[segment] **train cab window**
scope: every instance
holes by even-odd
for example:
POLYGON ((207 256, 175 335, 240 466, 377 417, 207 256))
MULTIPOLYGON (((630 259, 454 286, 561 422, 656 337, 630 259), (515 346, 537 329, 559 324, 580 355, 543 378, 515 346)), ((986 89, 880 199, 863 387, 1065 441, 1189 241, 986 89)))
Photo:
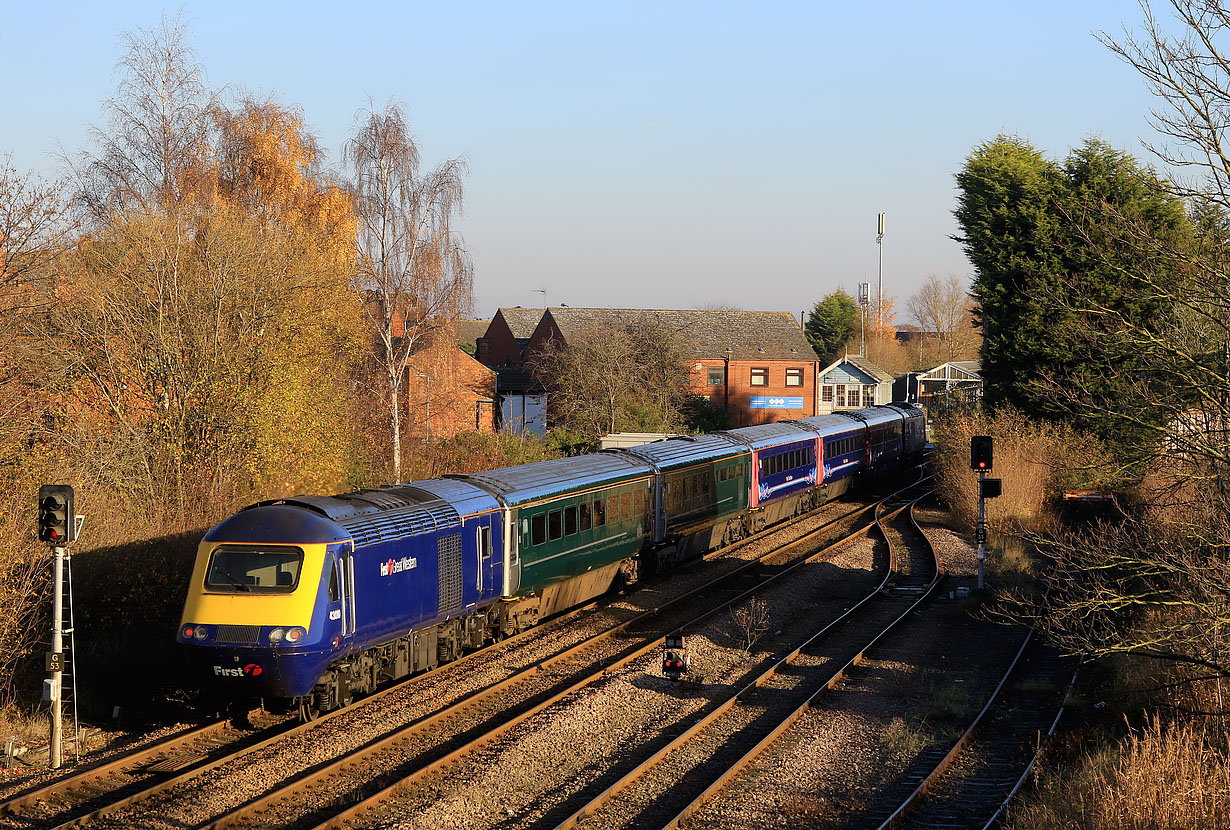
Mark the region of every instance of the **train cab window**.
POLYGON ((539 514, 531 517, 531 545, 538 545, 543 544, 546 540, 546 514, 539 514))
POLYGON ((563 524, 560 510, 553 510, 548 513, 548 541, 554 541, 562 538, 563 524))
POLYGON ((259 593, 292 593, 297 586, 303 559, 303 551, 296 547, 271 547, 244 545, 224 545, 217 548, 212 554, 205 578, 206 590, 230 593, 250 592, 259 593))
POLYGON ((490 558, 493 553, 491 538, 491 528, 488 526, 480 526, 478 529, 478 540, 480 555, 484 558, 490 558))
POLYGON ((603 527, 606 522, 606 513, 604 500, 600 499, 596 499, 593 503, 593 521, 594 527, 603 527))
POLYGON ((592 519, 591 506, 589 502, 585 502, 580 505, 580 529, 582 532, 590 530, 592 526, 592 519))
POLYGON ((328 587, 328 602, 335 602, 340 600, 340 590, 336 565, 334 556, 330 553, 327 557, 325 563, 325 573, 329 574, 328 587))
POLYGON ((564 535, 573 535, 577 533, 578 527, 578 513, 576 505, 571 507, 565 508, 564 513, 564 535))

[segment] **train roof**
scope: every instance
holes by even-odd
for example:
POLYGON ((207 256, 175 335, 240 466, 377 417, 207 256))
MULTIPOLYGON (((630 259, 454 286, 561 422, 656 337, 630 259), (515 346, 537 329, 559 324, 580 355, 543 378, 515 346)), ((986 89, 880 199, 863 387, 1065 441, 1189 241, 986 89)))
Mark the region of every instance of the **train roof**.
POLYGON ((795 441, 810 437, 814 439, 815 435, 812 431, 799 427, 789 422, 776 422, 761 425, 738 428, 713 434, 730 436, 731 440, 749 446, 753 451, 795 441))
POLYGON ((510 507, 574 491, 581 491, 650 475, 653 471, 649 464, 620 452, 604 452, 544 461, 459 476, 463 480, 470 481, 496 495, 510 507))
POLYGON ((792 420, 795 425, 818 433, 823 436, 833 435, 854 429, 862 426, 860 421, 848 417, 844 414, 833 413, 792 420))
POLYGON ((295 504, 267 502, 249 507, 215 525, 203 536, 203 541, 239 544, 313 544, 339 542, 349 539, 351 535, 335 522, 316 511, 295 504))
POLYGON ((435 495, 452 505, 462 516, 466 516, 498 510, 500 505, 497 499, 489 492, 473 483, 460 478, 443 478, 415 482, 415 487, 435 495))
POLYGON ((625 449, 624 451, 650 462, 659 470, 670 470, 698 463, 741 454, 748 451, 746 446, 732 442, 728 437, 716 434, 676 437, 625 449))
POLYGON ((905 413, 892 407, 884 406, 854 410, 847 413, 850 417, 863 421, 870 426, 903 421, 905 413))

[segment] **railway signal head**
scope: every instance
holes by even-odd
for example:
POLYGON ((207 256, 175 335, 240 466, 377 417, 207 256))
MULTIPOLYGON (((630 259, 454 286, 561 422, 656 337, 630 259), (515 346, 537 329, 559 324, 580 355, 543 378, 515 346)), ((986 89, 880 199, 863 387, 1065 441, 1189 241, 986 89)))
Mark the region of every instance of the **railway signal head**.
POLYGON ((993 440, 991 436, 976 436, 971 438, 971 467, 974 471, 985 472, 990 472, 992 468, 993 454, 993 440))
POLYGON ((72 486, 62 485, 42 485, 39 492, 39 501, 38 538, 55 546, 63 546, 74 541, 74 492, 72 486))
POLYGON ((663 673, 668 679, 678 680, 682 674, 686 673, 690 667, 690 657, 686 651, 685 641, 682 635, 675 634, 665 636, 665 651, 663 659, 663 673))

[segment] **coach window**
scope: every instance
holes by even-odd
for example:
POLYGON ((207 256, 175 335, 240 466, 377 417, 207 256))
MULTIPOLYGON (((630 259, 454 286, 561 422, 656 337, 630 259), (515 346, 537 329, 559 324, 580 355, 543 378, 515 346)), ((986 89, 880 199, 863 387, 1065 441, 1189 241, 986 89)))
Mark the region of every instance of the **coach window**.
POLYGON ((588 501, 580 504, 580 530, 584 532, 590 530, 592 525, 591 510, 591 506, 588 501))
POLYGON ((645 511, 644 492, 638 490, 635 494, 633 507, 635 515, 639 516, 644 515, 645 511))
POLYGON ((750 382, 752 386, 768 386, 768 368, 751 368, 750 382))
POLYGON ((480 547, 481 557, 488 558, 492 555, 493 551, 491 543, 491 528, 488 526, 479 526, 478 543, 480 547))
POLYGON ((724 386, 725 381, 724 374, 724 367, 709 367, 707 371, 708 383, 709 386, 724 386))
POLYGON ((616 522, 620 519, 619 504, 619 500, 617 496, 606 499, 606 512, 608 522, 616 522))
POLYGON ((562 518, 560 510, 554 510, 549 512, 548 517, 548 541, 554 541, 562 538, 562 518))
POLYGON ((565 535, 573 535, 577 533, 578 525, 577 506, 572 506, 564 509, 564 531, 565 535))
POLYGON ((786 387, 799 387, 803 386, 803 369, 786 369, 786 387))
POLYGON ((546 540, 546 518, 545 514, 539 514, 531 517, 531 544, 536 545, 543 544, 546 540))
POLYGON ((624 493, 621 497, 621 517, 625 519, 630 518, 634 515, 632 512, 632 498, 630 493, 624 493))
POLYGON ((601 499, 595 499, 593 505, 593 510, 594 514, 593 521, 595 527, 601 527, 605 525, 606 519, 605 502, 601 499))

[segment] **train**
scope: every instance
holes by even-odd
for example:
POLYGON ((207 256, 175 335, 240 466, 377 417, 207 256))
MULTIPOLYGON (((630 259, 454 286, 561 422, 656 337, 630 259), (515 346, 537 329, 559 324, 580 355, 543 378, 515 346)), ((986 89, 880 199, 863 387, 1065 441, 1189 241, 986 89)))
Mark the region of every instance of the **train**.
POLYGON ((916 405, 894 404, 664 440, 639 446, 323 497, 309 495, 258 502, 219 523, 206 533, 199 545, 177 638, 203 691, 234 706, 296 707, 304 719, 341 706, 387 682, 430 668, 533 626, 540 620, 730 543, 837 498, 863 480, 891 475, 916 462, 926 443, 924 414, 916 405))

